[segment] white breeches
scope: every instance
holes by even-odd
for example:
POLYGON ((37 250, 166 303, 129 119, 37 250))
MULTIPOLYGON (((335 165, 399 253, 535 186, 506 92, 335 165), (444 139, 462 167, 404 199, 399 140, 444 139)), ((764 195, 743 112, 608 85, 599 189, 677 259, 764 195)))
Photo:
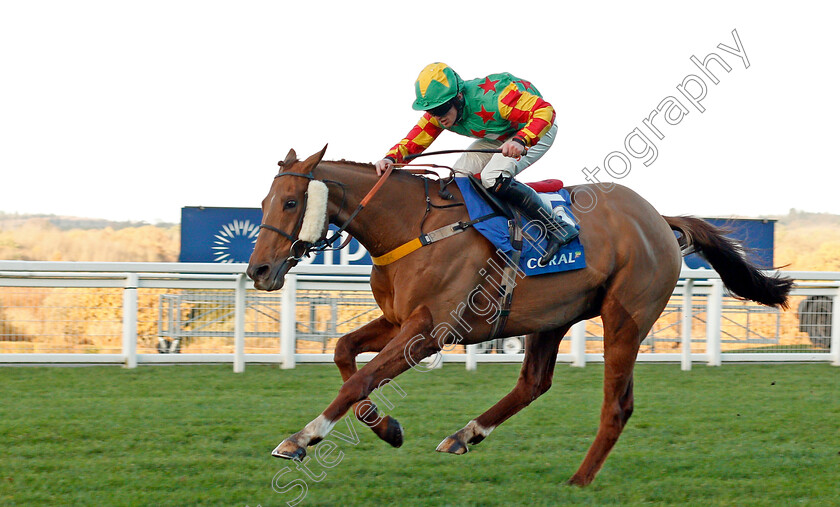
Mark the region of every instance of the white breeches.
MULTIPOLYGON (((529 148, 526 154, 519 159, 504 156, 500 153, 493 154, 489 153, 463 153, 453 166, 456 173, 463 175, 480 173, 483 186, 490 189, 499 177, 513 177, 531 165, 544 155, 554 142, 557 129, 557 125, 553 124, 536 145, 529 148)), ((504 141, 487 139, 477 139, 467 149, 488 149, 499 148, 504 141)))

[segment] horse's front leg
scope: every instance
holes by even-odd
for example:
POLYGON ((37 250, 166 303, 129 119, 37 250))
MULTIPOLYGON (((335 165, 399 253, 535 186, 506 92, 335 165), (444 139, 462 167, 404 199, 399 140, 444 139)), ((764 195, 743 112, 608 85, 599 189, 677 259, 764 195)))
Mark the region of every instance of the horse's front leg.
POLYGON ((364 399, 375 389, 383 385, 422 360, 440 350, 440 346, 431 334, 433 323, 432 314, 426 306, 420 306, 404 321, 399 331, 374 359, 354 374, 343 384, 336 399, 315 419, 308 424, 300 431, 290 436, 274 449, 272 456, 289 459, 302 459, 306 454, 306 447, 317 444, 328 434, 342 416, 356 403, 364 399))
MULTIPOLYGON (((360 353, 369 352, 380 352, 396 335, 400 331, 399 327, 391 323, 382 316, 377 319, 350 333, 341 337, 336 345, 334 359, 344 381, 348 381, 357 370, 356 358, 360 353)), ((390 416, 380 417, 376 405, 367 397, 353 405, 353 410, 356 417, 366 425, 371 428, 378 437, 395 447, 400 447, 403 442, 402 428, 397 420, 390 416)))
POLYGON ((468 450, 468 444, 477 444, 487 437, 493 429, 525 407, 550 388, 559 344, 569 327, 565 326, 555 331, 529 335, 526 340, 525 356, 519 378, 513 390, 492 407, 454 434, 444 439, 437 447, 437 451, 464 455, 468 450))

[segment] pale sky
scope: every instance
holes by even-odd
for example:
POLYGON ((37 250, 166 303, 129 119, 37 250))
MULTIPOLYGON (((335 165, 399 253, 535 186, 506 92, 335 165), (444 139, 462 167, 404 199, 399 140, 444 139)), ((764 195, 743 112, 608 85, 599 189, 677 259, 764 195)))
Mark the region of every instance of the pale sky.
MULTIPOLYGON (((367 2, 61 1, 0 1, 0 212, 54 214, 120 220, 179 221, 181 206, 258 207, 277 170, 276 164, 293 147, 302 158, 330 143, 326 158, 374 162, 409 131, 419 116, 411 107, 414 80, 425 65, 438 60, 450 64, 465 80, 504 71, 533 82, 557 111, 558 139, 545 157, 519 176, 524 181, 558 177, 568 184, 585 183, 583 168, 602 167, 599 177, 615 182, 603 169, 605 157, 616 149, 628 155, 624 139, 637 127, 657 146, 657 159, 647 167, 637 157, 621 182, 647 198, 662 213, 707 216, 752 216, 787 213, 790 208, 840 214, 838 163, 840 65, 837 61, 839 8, 835 2, 496 2, 367 2), (654 119, 665 139, 656 139, 642 122, 669 95, 690 107, 677 126, 654 119), (676 88, 691 74, 703 77, 708 88, 699 113, 676 88), (732 68, 728 73, 712 62, 709 67, 720 81, 715 86, 689 59, 715 52, 732 68), (750 67, 739 57, 718 48, 719 43, 736 49, 732 31, 736 29, 750 67)), ((471 140, 445 131, 430 149, 465 148, 471 140)), ((434 163, 452 163, 455 157, 436 157, 434 163)))

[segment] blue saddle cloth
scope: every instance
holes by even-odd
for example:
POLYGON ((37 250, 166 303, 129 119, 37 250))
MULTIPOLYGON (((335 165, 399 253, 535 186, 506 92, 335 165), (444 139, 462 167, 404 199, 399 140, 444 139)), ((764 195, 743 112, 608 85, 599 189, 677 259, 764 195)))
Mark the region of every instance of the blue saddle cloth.
MULTIPOLYGON (((540 238, 537 245, 527 238, 527 232, 532 236, 539 236, 539 230, 533 226, 526 226, 528 220, 523 218, 522 222, 525 232, 519 266, 526 276, 545 274, 586 268, 584 250, 578 238, 562 246, 546 267, 540 267, 538 262, 547 245, 546 238, 540 238)), ((507 219, 501 215, 478 223, 473 226, 498 249, 510 256, 514 249, 511 243, 507 219)), ((490 214, 494 211, 484 198, 476 192, 466 177, 459 177, 455 180, 463 196, 471 220, 490 214)), ((567 222, 574 223, 576 228, 581 229, 572 212, 570 194, 565 188, 558 192, 539 195, 549 198, 555 212, 567 217, 567 222), (563 208, 558 211, 558 206, 563 208)))

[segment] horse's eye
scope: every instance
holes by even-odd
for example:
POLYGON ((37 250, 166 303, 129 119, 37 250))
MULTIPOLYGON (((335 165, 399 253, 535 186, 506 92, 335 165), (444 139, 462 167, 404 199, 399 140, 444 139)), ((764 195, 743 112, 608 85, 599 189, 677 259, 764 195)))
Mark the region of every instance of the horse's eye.
POLYGON ((297 201, 293 200, 289 200, 285 202, 284 209, 291 209, 296 207, 297 203, 297 201))

